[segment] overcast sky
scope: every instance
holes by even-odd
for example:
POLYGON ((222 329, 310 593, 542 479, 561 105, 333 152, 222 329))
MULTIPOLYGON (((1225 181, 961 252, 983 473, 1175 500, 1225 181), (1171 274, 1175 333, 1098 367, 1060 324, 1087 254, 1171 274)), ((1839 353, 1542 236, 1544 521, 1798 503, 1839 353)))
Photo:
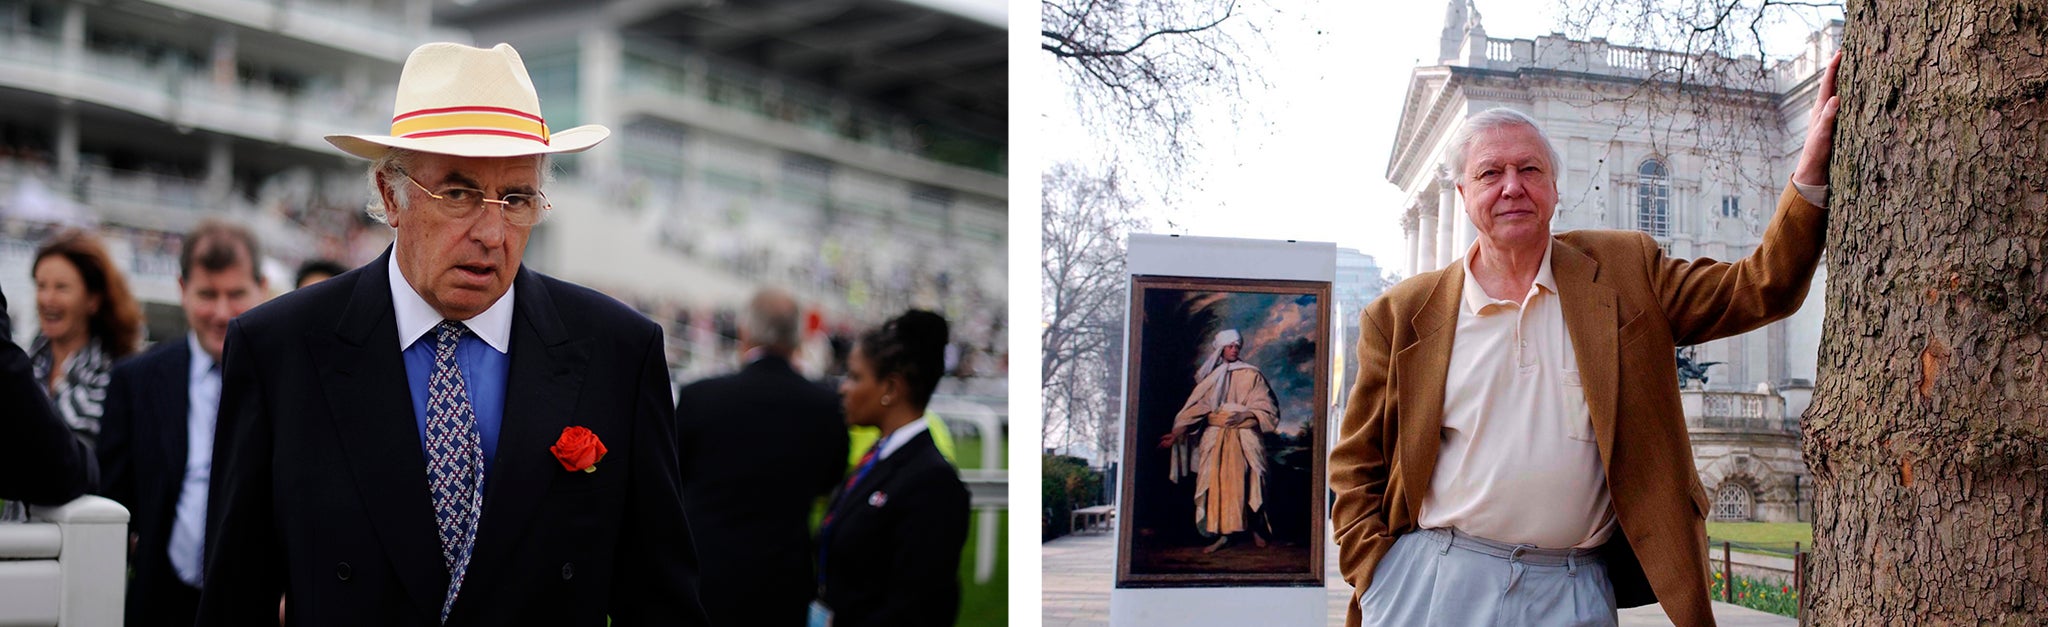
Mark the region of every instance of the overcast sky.
MULTIPOLYGON (((1147 206, 1154 231, 1213 236, 1329 241, 1373 255, 1384 269, 1399 271, 1407 251, 1397 218, 1402 192, 1386 179, 1385 167, 1413 68, 1435 64, 1447 3, 1442 0, 1390 2, 1320 1, 1299 3, 1273 2, 1302 12, 1273 18, 1268 27, 1269 51, 1261 66, 1271 89, 1246 96, 1248 115, 1233 133, 1206 134, 1202 160, 1186 178, 1201 181, 1201 191, 1182 194, 1176 207, 1147 206)), ((1099 159, 1110 150, 1076 124, 1061 72, 1040 71, 1035 89, 1012 89, 1013 97, 1040 97, 1040 154, 1046 161, 1099 159)), ((1554 2, 1477 1, 1487 35, 1498 38, 1533 38, 1557 30, 1554 2)), ((1774 51, 1788 35, 1793 48, 1810 28, 1784 28, 1772 37, 1774 51)))

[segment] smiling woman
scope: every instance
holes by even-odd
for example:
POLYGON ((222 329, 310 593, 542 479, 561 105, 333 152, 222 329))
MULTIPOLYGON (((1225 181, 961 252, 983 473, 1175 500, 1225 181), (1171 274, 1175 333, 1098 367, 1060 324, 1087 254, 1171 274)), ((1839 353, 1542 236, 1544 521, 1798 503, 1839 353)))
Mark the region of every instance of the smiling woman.
POLYGON ((38 249, 32 274, 36 287, 36 307, 41 327, 30 348, 34 374, 74 432, 90 445, 97 439, 108 374, 113 362, 136 351, 140 333, 141 312, 128 288, 126 279, 96 236, 84 230, 70 229, 58 233, 38 249))

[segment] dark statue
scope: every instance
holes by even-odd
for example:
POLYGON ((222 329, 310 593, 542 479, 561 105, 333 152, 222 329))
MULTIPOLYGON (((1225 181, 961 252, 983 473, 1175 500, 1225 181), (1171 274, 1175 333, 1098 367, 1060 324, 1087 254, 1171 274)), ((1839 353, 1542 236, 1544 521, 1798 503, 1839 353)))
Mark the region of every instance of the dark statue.
POLYGON ((1681 389, 1685 388, 1688 381, 1697 380, 1703 388, 1708 381, 1707 370, 1710 366, 1722 364, 1724 362, 1696 362, 1696 347, 1692 346, 1676 348, 1676 365, 1678 376, 1678 382, 1681 389))

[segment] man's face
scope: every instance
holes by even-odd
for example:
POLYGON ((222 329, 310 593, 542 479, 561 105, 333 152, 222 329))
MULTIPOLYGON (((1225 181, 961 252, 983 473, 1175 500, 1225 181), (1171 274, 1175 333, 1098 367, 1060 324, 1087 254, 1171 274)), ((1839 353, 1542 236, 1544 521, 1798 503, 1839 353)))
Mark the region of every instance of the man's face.
POLYGON ((227 327, 230 320, 264 301, 264 285, 253 276, 251 263, 245 252, 235 263, 226 268, 216 271, 196 265, 192 268, 190 276, 180 280, 182 306, 189 326, 196 335, 201 347, 217 361, 221 358, 227 327))
MULTIPOLYGON (((507 292, 521 264, 531 227, 509 225, 498 206, 488 204, 466 218, 455 219, 435 207, 439 202, 401 178, 380 186, 384 191, 389 223, 397 231, 395 248, 401 273, 418 294, 445 319, 466 320, 485 311, 507 292), (403 209, 389 195, 393 189, 410 197, 403 209)), ((428 190, 462 187, 483 190, 493 200, 513 193, 532 194, 540 191, 539 157, 477 158, 420 153, 408 173, 428 190)))
POLYGON ((1238 361, 1241 348, 1240 344, 1234 343, 1226 346, 1222 349, 1222 358, 1226 363, 1238 361))
POLYGON ((1541 138, 1533 129, 1519 124, 1489 129, 1479 134, 1468 148, 1465 170, 1458 178, 1457 187, 1463 197, 1466 210, 1479 236, 1498 246, 1531 246, 1549 240, 1551 219, 1558 199, 1550 156, 1541 138))

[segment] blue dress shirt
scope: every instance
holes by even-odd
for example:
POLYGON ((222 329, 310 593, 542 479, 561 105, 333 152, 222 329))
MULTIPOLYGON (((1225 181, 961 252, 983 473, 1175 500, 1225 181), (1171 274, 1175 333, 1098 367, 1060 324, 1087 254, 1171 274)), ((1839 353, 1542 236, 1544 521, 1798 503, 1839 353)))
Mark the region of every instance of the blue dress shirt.
MULTIPOLYGON (((502 425, 509 368, 509 355, 498 351, 472 333, 466 334, 459 340, 455 354, 473 408, 485 463, 485 476, 488 481, 495 456, 496 444, 502 425)), ((417 427, 421 436, 422 453, 426 453, 427 398, 428 382, 434 368, 434 342, 431 336, 423 336, 402 353, 417 427)))

